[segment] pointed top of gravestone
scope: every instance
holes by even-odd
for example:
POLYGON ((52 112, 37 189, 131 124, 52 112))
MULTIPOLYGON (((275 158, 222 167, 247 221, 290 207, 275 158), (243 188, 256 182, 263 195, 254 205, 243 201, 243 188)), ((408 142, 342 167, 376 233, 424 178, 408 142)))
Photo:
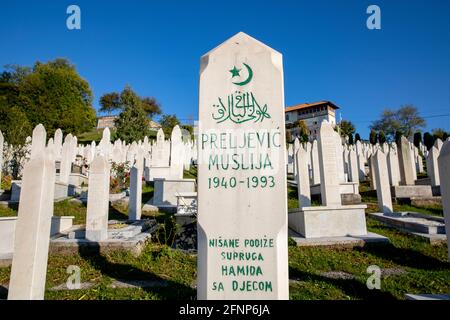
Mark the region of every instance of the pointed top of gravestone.
POLYGON ((34 128, 32 135, 31 152, 30 158, 36 158, 44 149, 46 145, 46 132, 44 127, 41 123, 34 128))
POLYGON ((398 144, 401 145, 405 145, 409 146, 409 142, 405 136, 402 136, 399 141, 398 144))
POLYGON ((66 135, 65 140, 64 138, 64 143, 66 143, 70 144, 72 140, 73 137, 72 134, 68 133, 70 134, 66 135))
POLYGON ((36 138, 37 139, 40 141, 46 141, 46 131, 43 125, 42 124, 38 124, 34 129, 32 133, 32 140, 33 142, 36 138))
POLYGON ((175 142, 181 142, 182 136, 181 130, 179 126, 177 124, 173 129, 171 135, 171 139, 172 143, 175 142))
POLYGON ((335 132, 332 126, 329 122, 325 120, 326 121, 322 121, 320 126, 319 133, 319 138, 324 134, 326 134, 333 137, 334 136, 335 138, 335 132))
POLYGON ((441 139, 439 138, 438 137, 435 141, 434 146, 435 147, 439 150, 441 150, 441 149, 443 145, 443 143, 441 139))
POLYGON ((54 142, 57 143, 60 141, 62 143, 63 134, 61 129, 58 128, 55 132, 54 135, 54 142))
POLYGON ((216 53, 219 52, 225 48, 231 46, 236 46, 244 44, 248 44, 250 43, 261 47, 267 50, 269 50, 277 54, 281 55, 282 54, 262 42, 254 38, 243 32, 239 32, 219 45, 202 56, 202 60, 206 58, 212 54, 212 53, 216 53))
POLYGON ((165 137, 164 135, 164 131, 160 128, 157 133, 157 142, 163 142, 165 137))
POLYGON ((103 131, 102 137, 102 141, 104 139, 105 141, 110 142, 110 131, 108 127, 106 127, 103 131))

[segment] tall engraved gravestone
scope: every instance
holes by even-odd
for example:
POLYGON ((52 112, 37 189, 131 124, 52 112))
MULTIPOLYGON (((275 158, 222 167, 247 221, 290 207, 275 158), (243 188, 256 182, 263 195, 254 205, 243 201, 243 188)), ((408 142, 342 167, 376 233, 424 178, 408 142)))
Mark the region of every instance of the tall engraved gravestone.
POLYGON ((284 106, 284 97, 282 55, 264 44, 243 33, 239 33, 201 58, 199 99, 198 210, 198 299, 288 299, 287 207, 284 106))

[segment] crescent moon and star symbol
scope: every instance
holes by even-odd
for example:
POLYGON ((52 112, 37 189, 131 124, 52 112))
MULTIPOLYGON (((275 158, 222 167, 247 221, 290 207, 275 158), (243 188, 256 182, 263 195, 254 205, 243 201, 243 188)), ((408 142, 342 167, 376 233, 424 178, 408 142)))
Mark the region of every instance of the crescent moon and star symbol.
MULTIPOLYGON (((253 71, 250 66, 245 63, 243 63, 248 72, 248 76, 246 80, 239 82, 231 82, 234 84, 239 86, 243 86, 251 82, 251 81, 253 77, 253 71)), ((243 70, 241 69, 237 69, 235 65, 234 68, 228 71, 232 73, 232 78, 241 76, 240 73, 243 70)))
MULTIPOLYGON (((267 104, 260 104, 252 91, 246 91, 239 88, 225 97, 218 97, 218 101, 213 105, 214 111, 212 114, 212 118, 218 123, 228 121, 239 124, 249 121, 258 122, 262 122, 266 119, 270 119, 271 117, 269 113, 267 104)), ((244 62, 243 64, 247 71, 248 75, 245 80, 238 82, 231 82, 238 86, 244 86, 251 82, 253 78, 253 71, 249 65, 244 62)), ((235 66, 229 71, 232 75, 231 79, 237 77, 241 78, 240 72, 243 71, 235 66)))

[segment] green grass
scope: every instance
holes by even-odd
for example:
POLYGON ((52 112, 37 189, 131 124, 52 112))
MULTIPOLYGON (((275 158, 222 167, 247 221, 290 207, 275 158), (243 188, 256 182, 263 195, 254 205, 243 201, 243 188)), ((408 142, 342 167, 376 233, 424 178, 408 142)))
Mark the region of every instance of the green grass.
POLYGON ((299 208, 298 192, 296 187, 288 186, 288 191, 287 189, 288 197, 288 209, 292 209, 299 208))
MULTIPOLYGON (((161 245, 148 244, 140 256, 136 257, 126 252, 117 252, 105 254, 87 254, 83 253, 68 255, 58 255, 50 254, 48 264, 45 299, 56 299, 61 300, 72 299, 76 300, 107 299, 190 299, 196 295, 195 290, 191 288, 196 276, 196 258, 161 245), (81 268, 81 282, 93 282, 94 287, 84 290, 75 290, 53 291, 49 289, 67 282, 69 274, 65 272, 71 264, 81 268), (123 280, 147 280, 164 281, 168 287, 157 287, 145 289, 115 289, 107 287, 114 279, 123 280)), ((0 268, 0 283, 8 282, 10 268, 0 268)))
POLYGON ((10 207, 8 207, 0 206, 0 217, 10 217, 17 216, 17 204, 16 206, 10 207))
POLYGON ((447 245, 432 246, 420 238, 404 234, 384 226, 369 217, 367 221, 369 230, 389 237, 391 243, 387 245, 374 245, 361 248, 321 248, 289 247, 289 259, 290 277, 300 281, 291 285, 290 292, 291 299, 404 299, 404 294, 409 293, 450 293, 450 264, 447 260, 447 245), (383 269, 395 269, 405 273, 381 278, 381 290, 368 290, 366 282, 370 275, 366 270, 370 265, 375 265, 383 269), (351 274, 355 279, 332 279, 325 277, 323 272, 338 271, 351 274))
MULTIPOLYGON (((402 204, 393 202, 393 208, 395 212, 406 212, 408 211, 437 216, 443 216, 443 209, 442 205, 415 206, 407 204, 402 204)), ((362 198, 362 202, 368 205, 368 210, 367 208, 366 213, 379 212, 376 190, 370 190, 368 182, 364 182, 360 184, 360 193, 362 198)))
POLYGON ((185 170, 184 169, 184 173, 183 178, 186 179, 197 179, 197 168, 191 166, 189 171, 185 170))
MULTIPOLYGON (((368 230, 388 237, 391 243, 387 245, 368 245, 362 248, 326 247, 295 247, 290 240, 289 258, 290 299, 336 299, 343 300, 366 299, 404 299, 405 293, 428 293, 437 294, 450 293, 450 264, 447 260, 447 244, 431 245, 422 238, 400 232, 367 217, 368 230), (383 275, 381 281, 381 290, 368 290, 366 282, 370 275, 366 269, 372 265, 396 271, 396 274, 383 275), (351 275, 349 279, 332 278, 323 273, 332 271, 351 275)), ((48 263, 46 299, 194 299, 197 292, 192 288, 196 278, 196 257, 156 243, 149 243, 139 257, 123 252, 95 254, 80 253, 67 256, 51 254, 48 263), (95 283, 94 287, 84 290, 51 291, 50 288, 65 283, 68 277, 66 270, 69 265, 78 265, 81 269, 81 281, 95 283), (156 287, 144 289, 113 289, 107 287, 113 279, 128 280, 150 280, 165 281, 168 287, 156 287)), ((295 188, 288 187, 289 207, 298 207, 297 194, 295 188)), ((158 222, 165 223, 170 219, 170 215, 159 213, 149 213, 149 216, 156 218, 158 222)), ((0 283, 6 283, 9 278, 10 268, 0 268, 0 283)), ((153 191, 151 187, 144 186, 143 198, 150 196, 153 191)), ((61 208, 75 210, 71 205, 60 203, 61 208)), ((421 208, 425 213, 434 213, 427 208, 421 208)), ((118 213, 125 214, 119 207, 118 213)), ((372 208, 377 203, 369 203, 372 208)))
POLYGON ((142 204, 144 204, 148 202, 153 196, 154 191, 154 187, 150 185, 144 184, 143 183, 142 194, 142 204))
POLYGON ((76 224, 85 224, 86 218, 86 212, 87 210, 86 205, 80 203, 69 201, 72 199, 67 199, 62 201, 54 203, 54 216, 75 216, 73 223, 76 224))

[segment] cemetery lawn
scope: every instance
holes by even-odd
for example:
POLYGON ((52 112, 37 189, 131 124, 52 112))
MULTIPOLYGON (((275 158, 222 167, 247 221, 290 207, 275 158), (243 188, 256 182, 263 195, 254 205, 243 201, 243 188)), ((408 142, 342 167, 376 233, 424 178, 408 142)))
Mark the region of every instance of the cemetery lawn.
MULTIPOLYGON (((86 220, 86 213, 87 209, 86 204, 84 204, 71 198, 62 201, 54 202, 54 216, 74 216, 73 224, 76 225, 85 224, 86 220)), ((109 220, 124 220, 128 219, 128 210, 127 205, 120 202, 117 202, 110 206, 109 215, 109 220)), ((4 217, 17 216, 18 209, 18 205, 12 205, 9 207, 0 206, 0 217, 4 217)), ((142 191, 142 203, 143 205, 153 197, 154 186, 144 184, 142 191)), ((153 217, 145 212, 143 212, 143 217, 153 217)))
MULTIPOLYGON (((77 135, 78 143, 85 144, 91 144, 92 141, 94 141, 98 144, 102 138, 103 129, 100 129, 94 128, 91 130, 83 133, 78 136, 77 135)), ((115 129, 110 129, 111 131, 111 138, 113 139, 115 135, 115 129)))
MULTIPOLYGON (((335 300, 364 299, 403 299, 406 293, 417 293, 450 294, 450 264, 447 260, 447 244, 431 245, 421 238, 400 232, 376 221, 367 216, 368 230, 386 236, 391 240, 389 245, 369 245, 363 248, 333 247, 297 247, 289 241, 289 263, 290 299, 331 299, 335 300), (381 290, 368 290, 366 283, 371 274, 367 273, 367 268, 374 265, 382 269, 381 290)), ((96 254, 81 252, 70 255, 50 254, 48 264, 47 281, 45 299, 69 299, 83 300, 94 299, 195 299, 196 263, 196 256, 171 248, 172 240, 162 237, 153 237, 153 242, 148 243, 138 258, 127 252, 117 252, 96 254), (71 264, 81 268, 81 281, 85 288, 78 290, 54 290, 53 288, 65 284, 69 276, 66 271, 71 264), (145 282, 145 286, 118 288, 117 280, 130 283, 145 282)), ((66 200, 55 205, 55 212, 76 216, 82 222, 85 215, 85 206, 66 200)), ((170 215, 158 213, 145 213, 144 217, 154 218, 168 229, 172 228, 170 215)), ((117 217, 126 217, 126 205, 114 205, 110 212, 110 219, 117 217)), ((288 188, 289 207, 296 207, 298 204, 296 188, 288 188)), ((10 267, 0 267, 0 286, 9 282, 10 267)), ((153 187, 144 186, 142 199, 150 199, 153 193, 153 187)), ((370 207, 368 211, 376 209, 376 201, 367 196, 370 207)), ((6 292, 0 289, 0 298, 6 298, 6 292)), ((437 214, 427 208, 422 208, 426 213, 437 214)), ((4 214, 5 208, 0 208, 0 215, 4 214)))
POLYGON ((8 207, 2 206, 0 206, 0 217, 13 217, 17 215, 17 206, 8 207))
MULTIPOLYGON (((404 293, 450 293, 450 264, 447 260, 446 245, 432 246, 420 238, 403 234, 368 218, 368 230, 390 237, 391 244, 379 246, 367 246, 363 248, 326 247, 320 248, 310 248, 289 246, 290 299, 404 299, 404 293), (381 290, 369 290, 365 284, 370 274, 365 272, 370 265, 376 265, 382 269, 381 290)), ((149 243, 138 258, 127 252, 93 254, 81 253, 70 255, 50 254, 47 274, 46 299, 191 299, 195 298, 196 256, 172 249, 165 245, 149 243), (51 290, 66 282, 69 275, 65 272, 70 264, 81 267, 81 282, 92 287, 79 290, 51 290), (141 281, 150 282, 149 287, 139 288, 115 288, 111 287, 115 280, 126 282, 141 281)), ((8 282, 10 268, 0 268, 0 285, 8 282)), ((0 298, 6 298, 5 293, 0 292, 0 298)))

